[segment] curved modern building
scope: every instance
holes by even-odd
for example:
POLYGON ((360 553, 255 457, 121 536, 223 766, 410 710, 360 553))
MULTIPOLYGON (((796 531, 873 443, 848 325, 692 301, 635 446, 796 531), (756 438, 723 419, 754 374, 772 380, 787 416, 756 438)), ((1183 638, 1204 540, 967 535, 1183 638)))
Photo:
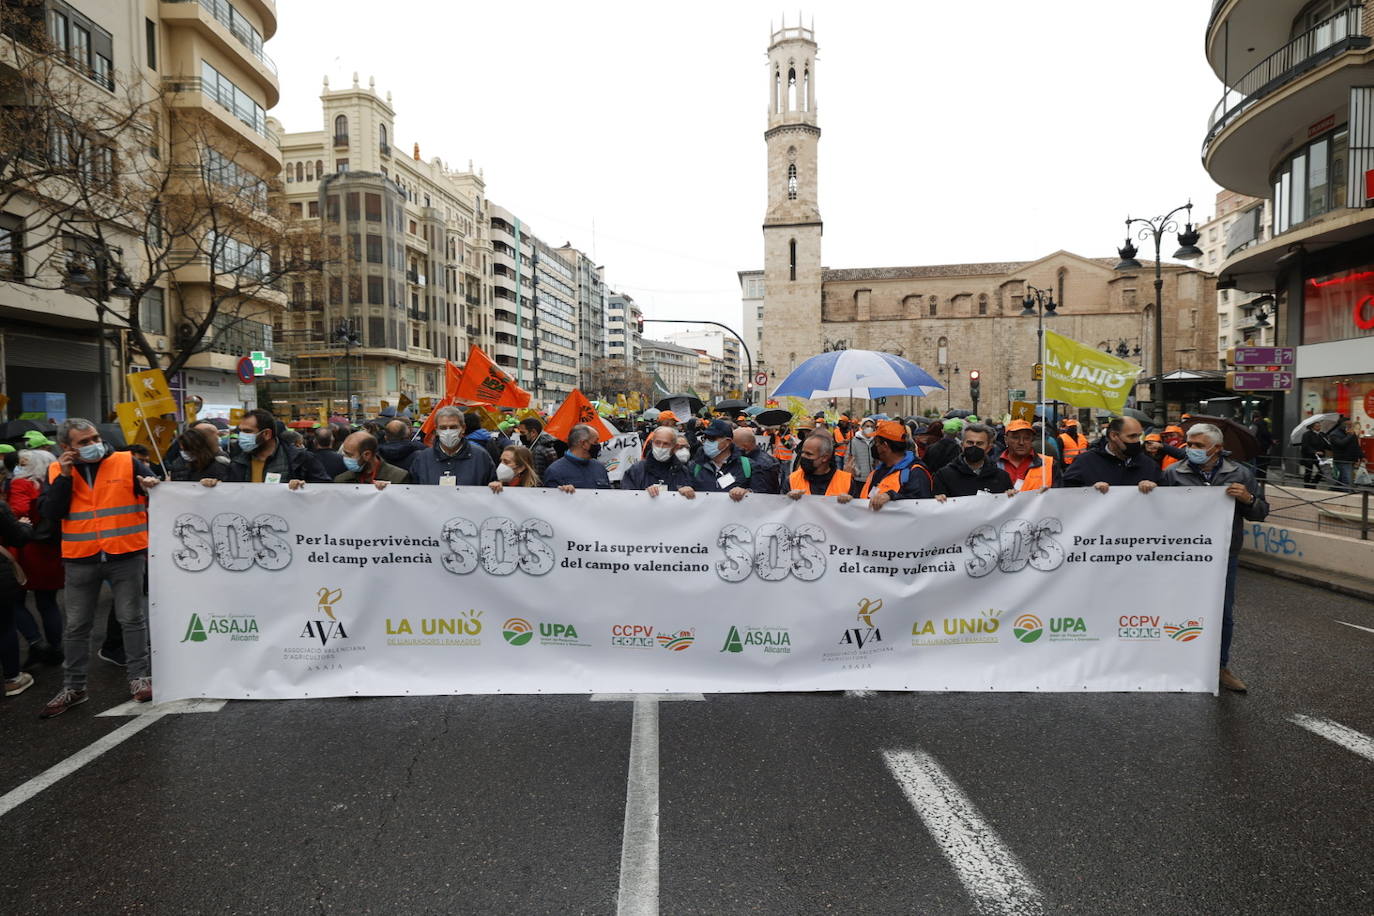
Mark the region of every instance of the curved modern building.
MULTIPOLYGON (((1277 399, 1275 419, 1287 430, 1305 416, 1334 410, 1355 418, 1368 438, 1374 432, 1374 200, 1374 5, 1328 0, 1215 0, 1205 39, 1207 60, 1224 86, 1208 123, 1202 150, 1204 168, 1226 189, 1268 201, 1268 227, 1264 223, 1264 206, 1256 206, 1229 224, 1222 263, 1218 266, 1219 287, 1272 295, 1278 308, 1278 344, 1297 347, 1296 387, 1277 399)), ((1374 440, 1365 438, 1367 453, 1374 440)))

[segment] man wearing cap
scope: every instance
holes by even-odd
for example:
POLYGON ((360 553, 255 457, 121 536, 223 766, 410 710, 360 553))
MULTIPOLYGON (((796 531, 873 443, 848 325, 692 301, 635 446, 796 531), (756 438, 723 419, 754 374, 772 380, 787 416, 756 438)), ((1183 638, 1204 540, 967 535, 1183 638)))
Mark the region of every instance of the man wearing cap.
POLYGON ((923 461, 932 475, 956 458, 962 449, 960 438, 963 427, 963 421, 957 418, 951 418, 941 423, 941 437, 933 442, 927 447, 923 461))
POLYGON ((1034 451, 1037 441, 1032 423, 1017 418, 1007 425, 1004 435, 1006 448, 996 459, 997 466, 1007 473, 1011 480, 1013 490, 1019 492, 1047 489, 1056 485, 1056 463, 1053 457, 1034 451))
POLYGON ((835 496, 840 504, 851 501, 852 477, 850 473, 836 468, 834 440, 823 434, 814 434, 803 443, 798 463, 800 467, 789 476, 787 497, 794 500, 806 495, 835 496))
POLYGON ((1162 444, 1156 459, 1160 464, 1162 470, 1186 458, 1185 445, 1185 432, 1180 425, 1168 425, 1164 429, 1160 439, 1162 444))
POLYGON ((928 469, 916 456, 906 437, 906 428, 897 421, 885 420, 878 422, 872 444, 875 466, 863 486, 859 497, 869 499, 870 508, 877 511, 893 499, 931 498, 933 481, 928 469))
POLYGON ((1071 465, 1083 451, 1089 447, 1089 443, 1086 437, 1081 433, 1077 419, 1070 417, 1066 417, 1061 421, 1059 438, 1062 447, 1063 461, 1065 465, 1071 465))
POLYGON ((739 501, 751 492, 768 493, 765 475, 734 447, 732 424, 717 417, 699 431, 698 436, 701 446, 690 467, 694 488, 706 492, 728 492, 732 500, 739 501))

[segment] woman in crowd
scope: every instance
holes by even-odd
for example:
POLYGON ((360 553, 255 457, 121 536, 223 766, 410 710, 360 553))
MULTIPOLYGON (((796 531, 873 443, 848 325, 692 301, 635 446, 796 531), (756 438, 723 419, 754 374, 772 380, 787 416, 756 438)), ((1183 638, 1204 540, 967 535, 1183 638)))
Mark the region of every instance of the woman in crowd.
POLYGON ((209 478, 224 481, 228 479, 230 465, 228 460, 220 461, 221 453, 211 445, 209 439, 195 428, 184 430, 176 439, 174 447, 178 449, 182 460, 175 467, 172 479, 178 481, 198 481, 209 478))
POLYGON ((504 487, 539 487, 541 482, 535 470, 532 452, 526 446, 510 445, 502 451, 499 463, 496 468, 498 480, 492 484, 494 489, 498 483, 504 487))
POLYGON ((33 526, 32 539, 17 550, 17 558, 26 578, 25 589, 32 593, 42 626, 40 631, 27 609, 24 593, 20 593, 15 609, 17 629, 29 644, 29 662, 39 661, 53 666, 63 661, 62 645, 63 623, 56 593, 65 586, 60 547, 60 529, 53 523, 42 518, 39 501, 48 488, 48 467, 55 459, 51 452, 41 449, 19 450, 6 500, 16 518, 28 518, 33 526))

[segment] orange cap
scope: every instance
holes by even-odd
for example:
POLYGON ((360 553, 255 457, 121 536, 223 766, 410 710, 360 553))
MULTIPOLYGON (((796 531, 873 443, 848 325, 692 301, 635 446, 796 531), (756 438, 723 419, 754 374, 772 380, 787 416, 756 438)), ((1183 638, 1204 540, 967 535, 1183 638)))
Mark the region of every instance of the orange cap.
POLYGON ((1022 419, 1016 419, 1007 425, 1005 432, 1007 433, 1024 430, 1033 431, 1033 425, 1022 419))
POLYGON ((1185 435, 1185 431, 1178 425, 1170 425, 1165 427, 1164 432, 1167 433, 1176 433, 1181 436, 1185 435))
POLYGON ((1153 441, 1157 442, 1162 441, 1161 435, 1157 433, 1151 433, 1144 436, 1144 441, 1153 441))
POLYGON ((678 422, 678 419, 675 413, 670 410, 664 410, 659 413, 658 418, 659 422, 664 423, 670 423, 674 424, 678 422))
POLYGON ((883 420, 878 423, 876 429, 876 435, 880 437, 893 441, 904 441, 906 436, 907 430, 903 424, 894 420, 883 420))
POLYGON ((1062 419, 1062 424, 1066 426, 1079 426, 1077 419, 1070 417, 1062 419))

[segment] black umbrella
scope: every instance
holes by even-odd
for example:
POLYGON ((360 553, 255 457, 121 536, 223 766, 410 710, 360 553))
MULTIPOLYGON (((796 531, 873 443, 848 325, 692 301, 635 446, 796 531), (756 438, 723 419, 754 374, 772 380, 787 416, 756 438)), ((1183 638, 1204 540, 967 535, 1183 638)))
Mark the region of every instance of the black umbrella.
POLYGON ((1223 448, 1231 453, 1231 457, 1241 461, 1252 462, 1260 452, 1258 440, 1248 428, 1227 418, 1195 415, 1184 421, 1183 426, 1186 432, 1194 425, 1200 423, 1208 423, 1219 427, 1223 434, 1223 448))
POLYGON ((737 411, 742 410, 749 405, 744 401, 737 399, 727 399, 721 401, 714 405, 713 410, 720 411, 737 411))
POLYGON ((8 422, 0 434, 0 438, 7 439, 18 439, 23 437, 27 431, 37 431, 48 433, 56 431, 52 426, 41 424, 33 420, 25 419, 16 419, 8 422))
POLYGON ((754 417, 755 421, 761 426, 765 427, 780 426, 786 426, 791 423, 793 416, 790 411, 783 409, 770 409, 761 412, 754 417))
POLYGON ((954 408, 947 410, 943 419, 948 419, 957 418, 961 419, 973 415, 973 410, 962 408, 954 408))
POLYGON ((689 409, 685 412, 689 415, 695 415, 703 408, 704 404, 700 398, 687 393, 669 394, 654 405, 660 410, 673 410, 682 420, 686 418, 679 409, 682 401, 688 402, 689 409))

